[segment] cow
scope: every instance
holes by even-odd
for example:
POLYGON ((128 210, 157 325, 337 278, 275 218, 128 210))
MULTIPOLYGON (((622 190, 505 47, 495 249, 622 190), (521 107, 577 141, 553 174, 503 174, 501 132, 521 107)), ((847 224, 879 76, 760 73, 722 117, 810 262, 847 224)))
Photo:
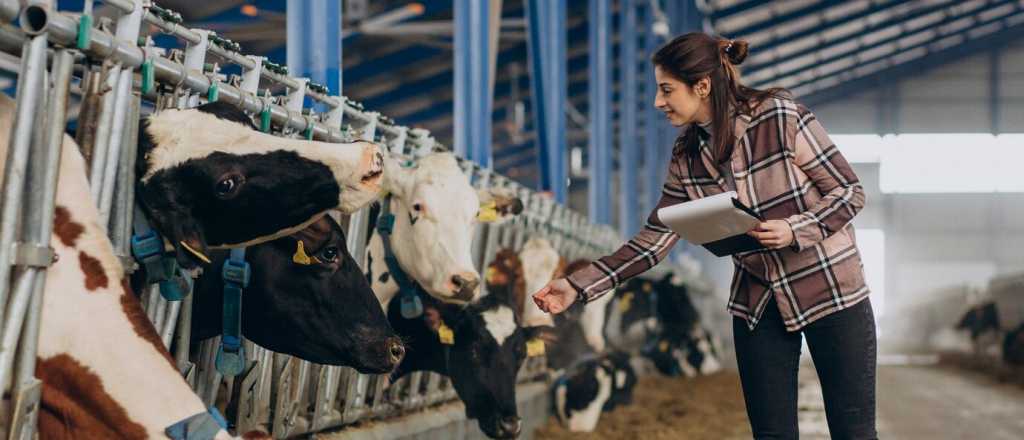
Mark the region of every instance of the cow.
POLYGON ((515 386, 518 371, 527 356, 527 342, 536 336, 536 327, 521 327, 510 299, 500 294, 491 293, 466 306, 445 303, 422 292, 417 292, 424 305, 424 315, 409 319, 403 316, 398 301, 389 305, 388 318, 394 328, 406 342, 406 356, 392 375, 395 380, 414 371, 432 371, 449 377, 459 398, 465 403, 467 418, 476 419, 480 429, 490 438, 516 438, 521 431, 521 421, 518 415, 515 386))
POLYGON ((603 407, 603 411, 607 412, 613 410, 619 406, 632 405, 633 391, 638 381, 638 376, 632 365, 630 353, 614 350, 609 352, 604 356, 614 369, 613 380, 613 388, 611 396, 603 407))
POLYGON ((973 306, 966 311, 954 327, 955 330, 967 331, 971 339, 971 344, 975 354, 979 354, 991 351, 993 354, 999 350, 999 342, 1001 338, 1005 338, 996 303, 992 301, 987 301, 973 306))
POLYGON ((244 112, 226 103, 214 102, 192 109, 162 111, 144 118, 139 126, 136 195, 153 226, 169 239, 182 266, 193 267, 209 262, 208 249, 241 247, 272 240, 301 230, 333 208, 349 214, 380 196, 384 157, 379 145, 362 141, 340 144, 283 138, 260 132, 244 112))
POLYGON ((657 294, 654 289, 654 281, 638 278, 633 278, 624 283, 616 291, 613 300, 608 304, 607 321, 605 328, 605 335, 611 345, 618 349, 634 352, 652 339, 661 330, 657 315, 657 294))
POLYGON ((717 345, 711 335, 698 324, 694 324, 687 333, 679 333, 661 332, 653 342, 645 348, 645 354, 662 374, 669 376, 676 376, 683 375, 687 377, 712 374, 722 369, 719 359, 717 345))
POLYGON ((538 289, 555 277, 561 276, 589 263, 583 259, 567 265, 547 239, 535 238, 528 239, 519 253, 509 249, 499 250, 487 271, 488 291, 508 292, 523 317, 523 326, 538 327, 550 346, 547 350, 548 366, 556 370, 566 367, 585 354, 600 353, 606 349, 603 333, 606 306, 614 294, 610 293, 586 305, 576 304, 565 313, 553 317, 540 310, 526 294, 532 288, 538 289))
POLYGON ((1002 348, 1003 350, 1003 358, 1008 364, 1015 365, 1024 365, 1024 324, 1010 331, 1005 335, 1002 348))
MULTIPOLYGON (((392 329, 367 281, 347 249, 344 231, 330 216, 324 216, 305 229, 292 235, 247 248, 246 259, 252 268, 251 281, 244 291, 241 315, 242 334, 248 339, 265 348, 320 364, 350 366, 363 373, 386 373, 392 371, 404 355, 404 347, 392 329)), ((219 271, 206 271, 196 282, 193 302, 192 337, 196 341, 214 336, 221 332, 224 282, 219 271)), ((220 267, 228 257, 227 252, 215 250, 212 254, 214 267, 220 267)))
MULTIPOLYGON (((42 382, 38 422, 39 437, 49 439, 116 438, 163 438, 168 428, 184 421, 194 427, 205 424, 207 438, 226 439, 231 436, 213 421, 203 403, 182 377, 152 324, 147 318, 124 276, 124 271, 100 220, 99 213, 90 195, 86 164, 73 139, 64 135, 61 148, 51 245, 58 259, 45 271, 45 289, 42 299, 35 374, 42 382)), ((15 106, 13 99, 0 95, 0 138, 9 140, 15 106)), ((8 144, 4 143, 0 151, 0 160, 6 161, 8 144)))
POLYGON ((590 432, 595 429, 602 412, 610 411, 618 406, 631 404, 632 393, 637 381, 637 377, 630 363, 628 353, 613 352, 603 356, 583 359, 568 368, 554 383, 552 389, 552 401, 555 413, 560 423, 572 432, 590 432))
POLYGON ((672 275, 665 275, 662 279, 654 283, 654 290, 657 294, 656 308, 660 328, 654 341, 645 348, 645 353, 662 373, 671 376, 682 374, 691 377, 701 374, 711 374, 721 369, 717 345, 712 335, 703 327, 698 311, 691 301, 686 287, 682 280, 672 275))
MULTIPOLYGON (((518 254, 523 273, 525 292, 532 293, 542 289, 550 280, 564 275, 566 271, 566 263, 547 239, 535 237, 526 241, 518 254)), ((520 300, 522 304, 524 326, 548 326, 553 327, 555 323, 551 315, 541 311, 534 301, 524 297, 520 300)))
POLYGON ((961 330, 969 331, 972 341, 976 342, 985 334, 989 332, 999 332, 1001 327, 1000 325, 998 311, 994 302, 988 301, 970 308, 961 318, 955 328, 961 330))
MULTIPOLYGON (((497 223, 506 221, 522 211, 523 205, 519 199, 500 189, 474 189, 451 153, 433 153, 420 158, 413 165, 390 158, 384 161, 385 171, 384 187, 390 196, 383 201, 394 219, 388 239, 390 252, 394 255, 397 267, 390 267, 385 258, 386 251, 380 227, 370 229, 367 250, 366 275, 384 310, 400 290, 394 270, 398 270, 430 295, 445 302, 466 305, 480 295, 480 277, 472 263, 471 249, 474 227, 481 221, 497 223)), ((371 225, 378 223, 381 207, 375 206, 371 211, 371 225)))

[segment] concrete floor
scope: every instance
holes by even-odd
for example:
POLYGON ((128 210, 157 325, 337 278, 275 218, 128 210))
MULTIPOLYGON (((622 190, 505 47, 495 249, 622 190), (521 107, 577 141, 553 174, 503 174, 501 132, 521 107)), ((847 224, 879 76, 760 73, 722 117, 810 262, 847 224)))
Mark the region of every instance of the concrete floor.
MULTIPOLYGON (((1024 438, 1024 390, 1017 386, 1000 383, 989 377, 973 372, 933 365, 881 365, 878 372, 878 424, 879 437, 885 439, 958 439, 981 438, 993 440, 1016 440, 1024 438)), ((801 366, 800 385, 800 419, 801 439, 821 440, 828 439, 828 430, 818 382, 813 366, 808 363, 801 366)))

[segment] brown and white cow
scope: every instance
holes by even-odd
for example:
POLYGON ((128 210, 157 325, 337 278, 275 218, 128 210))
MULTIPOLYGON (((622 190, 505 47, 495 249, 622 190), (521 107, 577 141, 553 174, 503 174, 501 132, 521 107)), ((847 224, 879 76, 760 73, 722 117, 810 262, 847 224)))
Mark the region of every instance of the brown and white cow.
POLYGON ((509 249, 500 249, 487 270, 487 285, 490 292, 496 292, 513 297, 523 326, 548 328, 537 333, 548 342, 547 363, 550 368, 558 370, 569 366, 582 356, 604 352, 606 347, 604 329, 607 305, 613 295, 609 294, 585 306, 576 304, 566 313, 553 317, 541 311, 527 295, 531 288, 538 289, 553 278, 563 276, 588 262, 582 260, 566 264, 547 240, 540 238, 530 238, 519 252, 509 249))
MULTIPOLYGON (((163 438, 167 427, 194 415, 205 413, 207 409, 181 376, 157 333, 129 288, 122 268, 103 227, 99 223, 99 214, 89 193, 85 163, 72 138, 65 136, 62 148, 52 245, 59 259, 46 272, 46 287, 42 305, 36 374, 42 381, 41 407, 38 418, 40 438, 52 439, 117 438, 163 438)), ((9 139, 15 103, 8 96, 0 96, 0 138, 9 139)), ((231 438, 225 430, 216 432, 216 439, 231 438)), ((0 158, 6 158, 7 146, 5 142, 0 152, 0 158)))
MULTIPOLYGON (((384 186, 390 195, 390 213, 394 215, 394 224, 390 239, 391 249, 402 271, 433 297, 445 302, 463 304, 471 302, 479 296, 480 277, 472 263, 471 247, 475 226, 482 221, 498 223, 508 220, 522 211, 522 201, 500 189, 474 189, 453 156, 448 153, 433 153, 417 160, 415 165, 406 167, 391 158, 385 159, 384 186)), ((400 290, 385 261, 384 241, 375 227, 368 241, 366 274, 384 309, 400 290)))
POLYGON ((228 248, 252 245, 289 235, 303 229, 333 208, 349 214, 380 196, 384 154, 376 144, 362 141, 346 144, 340 144, 283 138, 259 132, 248 115, 227 103, 215 102, 194 109, 166 110, 148 117, 141 122, 139 132, 139 152, 135 169, 138 177, 137 196, 153 224, 177 249, 180 264, 194 267, 197 252, 199 261, 208 260, 206 254, 209 248, 228 248))

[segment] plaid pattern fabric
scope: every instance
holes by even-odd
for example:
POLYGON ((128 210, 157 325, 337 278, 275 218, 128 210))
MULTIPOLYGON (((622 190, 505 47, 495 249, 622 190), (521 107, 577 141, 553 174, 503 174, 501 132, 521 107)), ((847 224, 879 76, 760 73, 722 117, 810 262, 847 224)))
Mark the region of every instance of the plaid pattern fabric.
MULTIPOLYGON (((824 316, 852 306, 868 296, 869 291, 864 281, 863 268, 850 221, 864 205, 864 192, 859 180, 817 119, 806 107, 787 98, 766 99, 748 115, 740 114, 735 118, 735 131, 738 137, 731 160, 739 200, 767 219, 784 219, 794 231, 794 243, 788 248, 740 253, 732 257, 736 266, 728 306, 730 313, 746 320, 750 329, 754 328, 773 294, 788 331, 795 331, 824 316)), ((649 269, 662 259, 679 238, 657 218, 657 210, 662 207, 725 192, 726 181, 714 164, 710 147, 702 138, 699 160, 690 160, 683 151, 684 139, 678 138, 658 206, 650 213, 644 228, 617 251, 570 275, 568 279, 584 301, 591 301, 628 279, 649 269)))

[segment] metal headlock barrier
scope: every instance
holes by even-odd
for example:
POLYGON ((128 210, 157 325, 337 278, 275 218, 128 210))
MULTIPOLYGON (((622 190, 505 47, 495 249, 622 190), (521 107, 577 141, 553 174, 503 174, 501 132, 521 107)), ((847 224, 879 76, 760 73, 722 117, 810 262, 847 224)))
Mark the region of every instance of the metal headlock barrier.
MULTIPOLYGON (((180 15, 146 0, 105 0, 117 13, 115 18, 94 20, 92 1, 86 0, 84 11, 57 11, 48 2, 0 0, 0 55, 18 60, 17 106, 5 165, 0 218, 0 347, 0 379, 5 399, 0 420, 9 421, 8 438, 31 438, 35 419, 31 409, 38 407, 40 382, 33 376, 44 272, 54 259, 50 241, 60 150, 72 94, 80 96, 76 138, 90 168, 90 189, 117 253, 129 271, 136 265, 130 253, 135 179, 134 171, 139 115, 145 109, 187 108, 209 101, 224 101, 257 116, 261 129, 281 136, 340 142, 363 139, 381 143, 393 154, 414 160, 433 151, 448 151, 424 130, 405 127, 303 78, 289 77, 287 69, 261 57, 242 54, 238 45, 207 30, 184 28, 180 15), (155 47, 151 32, 175 36, 184 48, 155 47), (307 97, 329 109, 319 114, 303 105, 307 97), (221 69, 229 64, 240 67, 241 75, 224 75, 221 69)), ((249 368, 235 378, 222 378, 214 366, 219 337, 202 342, 198 350, 190 348, 191 295, 179 301, 166 301, 154 285, 139 293, 144 307, 167 347, 175 346, 173 355, 183 374, 206 404, 227 405, 227 415, 237 433, 262 428, 278 438, 322 431, 371 418, 383 418, 455 399, 450 381, 434 373, 415 373, 389 386, 384 376, 362 375, 350 368, 314 364, 243 342, 249 368)), ((473 256, 478 269, 485 268, 499 247, 519 248, 531 236, 547 237, 566 259, 594 258, 612 250, 621 240, 612 226, 590 224, 585 217, 505 177, 459 158, 464 173, 477 188, 501 187, 516 192, 524 203, 524 212, 512 221, 498 225, 480 225, 474 233, 473 256)), ((347 217, 348 248, 359 262, 366 252, 368 209, 347 217)), ((519 373, 520 382, 542 380, 546 370, 543 356, 529 359, 519 373)))

